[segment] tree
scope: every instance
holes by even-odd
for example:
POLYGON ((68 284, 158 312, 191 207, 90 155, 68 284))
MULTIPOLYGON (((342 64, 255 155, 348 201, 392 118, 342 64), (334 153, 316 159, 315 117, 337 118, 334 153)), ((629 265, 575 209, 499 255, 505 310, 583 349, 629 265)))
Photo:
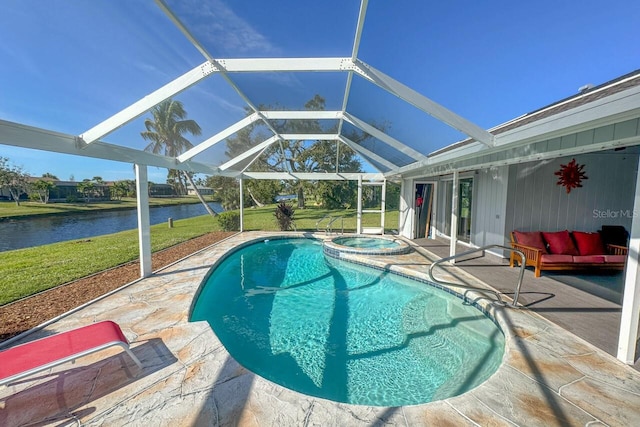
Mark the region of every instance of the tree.
POLYGON ((114 199, 120 200, 130 192, 130 186, 128 182, 124 180, 114 182, 111 188, 111 194, 114 199))
POLYGON ((41 203, 47 204, 49 200, 50 192, 55 186, 50 180, 39 179, 32 184, 32 187, 35 191, 41 203))
MULTIPOLYGON (((226 210, 231 210, 238 209, 240 205, 239 202, 239 181, 235 178, 216 175, 207 177, 205 181, 207 186, 214 189, 216 197, 218 198, 222 206, 226 210)), ((247 199, 246 193, 244 196, 245 200, 247 199)))
POLYGON ((9 165, 9 158, 0 157, 0 189, 7 189, 18 207, 20 204, 20 196, 28 191, 29 185, 28 178, 29 180, 29 175, 20 167, 13 165, 9 165))
MULTIPOLYGON (((225 153, 229 158, 233 158, 243 153, 247 150, 261 143, 269 137, 265 131, 260 127, 260 122, 254 122, 237 132, 235 136, 227 138, 226 142, 227 146, 225 153)), ((283 185, 281 181, 275 180, 249 180, 244 182, 244 187, 248 196, 245 199, 245 206, 250 201, 259 207, 273 202, 275 197, 282 191, 283 185)), ((273 170, 262 157, 252 163, 251 171, 260 171, 264 172, 273 170)), ((247 115, 251 114, 254 110, 248 109, 246 111, 247 115)), ((235 197, 236 202, 240 199, 237 193, 235 197)))
POLYGON ((356 207, 357 202, 357 182, 353 181, 321 181, 317 183, 315 190, 316 197, 322 204, 326 209, 350 208, 356 207))
POLYGON ((79 183, 78 183, 77 187, 78 191, 82 194, 84 198, 86 203, 89 203, 92 195, 94 194, 95 190, 95 183, 88 179, 86 179, 79 183))
MULTIPOLYGON (((290 171, 295 173, 306 172, 335 172, 337 162, 339 171, 361 172, 361 165, 352 149, 342 144, 339 149, 337 141, 321 140, 289 140, 276 143, 266 149, 262 156, 251 164, 250 171, 290 171)), ((227 139, 227 154, 231 159, 268 138, 261 131, 257 122, 239 131, 235 137, 227 139)), ((324 130, 319 120, 277 120, 272 122, 276 131, 280 133, 336 133, 337 129, 324 130)), ((297 194, 299 208, 305 208, 305 192, 309 192, 327 184, 323 184, 299 181, 285 183, 286 187, 297 194)), ((320 95, 316 95, 303 106, 307 110, 325 110, 325 100, 320 95)), ((351 185, 347 182, 332 182, 331 185, 341 186, 344 193, 351 189, 351 185)), ((252 181, 246 186, 251 190, 250 194, 255 195, 256 181, 252 181)), ((277 109, 279 107, 261 107, 262 110, 277 109)), ((320 201, 331 203, 328 198, 320 201)), ((341 205, 347 204, 340 201, 341 205)))
POLYGON ((271 180, 250 180, 245 182, 245 187, 247 193, 255 205, 259 207, 273 202, 275 198, 283 190, 283 185, 281 181, 271 180))
POLYGON ((59 179, 56 175, 47 172, 42 175, 42 178, 47 178, 58 181, 59 179))
MULTIPOLYGON (((201 128, 195 121, 186 119, 187 114, 181 102, 171 99, 167 99, 151 109, 152 119, 147 118, 144 123, 146 131, 141 132, 142 138, 151 142, 145 147, 145 151, 149 151, 158 154, 163 154, 170 157, 176 157, 194 146, 183 135, 187 133, 197 136, 201 134, 201 128)), ((186 194, 186 184, 183 180, 183 178, 177 170, 169 170, 167 183, 174 180, 178 194, 186 194)))

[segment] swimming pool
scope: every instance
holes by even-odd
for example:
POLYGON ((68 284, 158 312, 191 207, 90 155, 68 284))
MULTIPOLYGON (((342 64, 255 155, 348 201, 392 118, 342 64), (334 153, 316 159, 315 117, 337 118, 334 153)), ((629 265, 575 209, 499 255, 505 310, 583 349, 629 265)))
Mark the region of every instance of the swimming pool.
POLYGON ((321 242, 311 239, 273 239, 240 248, 227 256, 207 276, 192 307, 190 321, 207 321, 230 354, 247 369, 271 381, 299 392, 340 402, 378 406, 396 406, 424 403, 461 394, 484 382, 500 366, 504 349, 504 335, 492 321, 475 307, 463 304, 459 298, 429 285, 390 273, 323 256, 321 242))

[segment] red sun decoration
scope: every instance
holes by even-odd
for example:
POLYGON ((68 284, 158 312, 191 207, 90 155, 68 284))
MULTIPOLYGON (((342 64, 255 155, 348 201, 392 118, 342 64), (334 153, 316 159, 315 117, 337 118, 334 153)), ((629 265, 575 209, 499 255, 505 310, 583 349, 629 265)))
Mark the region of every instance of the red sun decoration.
POLYGON ((560 169, 553 174, 559 176, 557 184, 558 185, 566 187, 566 192, 569 194, 572 188, 577 188, 582 187, 581 183, 583 179, 584 180, 588 179, 588 178, 583 171, 585 165, 578 165, 575 159, 572 159, 569 163, 565 165, 561 164, 560 169))

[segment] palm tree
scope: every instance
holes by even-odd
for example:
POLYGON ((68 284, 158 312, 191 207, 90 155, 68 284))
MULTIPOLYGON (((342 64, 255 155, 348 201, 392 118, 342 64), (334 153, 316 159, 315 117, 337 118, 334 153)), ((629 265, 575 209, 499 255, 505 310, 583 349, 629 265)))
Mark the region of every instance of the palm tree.
MULTIPOLYGON (((187 114, 181 102, 171 99, 167 99, 151 109, 153 119, 147 118, 144 123, 147 131, 141 132, 142 138, 151 142, 145 147, 145 151, 152 152, 156 154, 163 154, 170 157, 176 157, 194 146, 182 134, 189 133, 196 136, 201 135, 201 127, 193 120, 189 120, 185 119, 187 114)), ((177 175, 180 189, 178 189, 181 194, 186 194, 186 183, 183 182, 182 174, 169 170, 168 178, 177 175)))

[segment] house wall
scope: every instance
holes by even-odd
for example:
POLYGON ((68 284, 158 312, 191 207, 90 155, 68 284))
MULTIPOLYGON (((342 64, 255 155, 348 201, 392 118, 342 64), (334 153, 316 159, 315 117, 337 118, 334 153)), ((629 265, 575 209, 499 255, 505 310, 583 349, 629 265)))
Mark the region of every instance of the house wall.
MULTIPOLYGON (((506 207, 509 171, 508 166, 502 166, 489 169, 483 169, 473 173, 467 173, 461 174, 461 178, 473 177, 472 223, 471 228, 471 244, 477 247, 494 244, 504 245, 504 235, 506 215, 506 207)), ((445 217, 451 215, 451 207, 446 204, 446 198, 445 183, 451 180, 451 176, 444 176, 439 178, 439 190, 437 194, 437 205, 433 208, 437 209, 436 226, 438 235, 448 237, 445 228, 445 217)), ((497 248, 489 251, 502 257, 503 252, 497 248)))
MULTIPOLYGON (((611 150, 479 170, 474 174, 473 215, 471 243, 476 246, 499 244, 509 246, 509 233, 515 229, 524 231, 539 230, 550 231, 565 230, 596 231, 603 225, 622 225, 630 232, 633 213, 636 177, 640 147, 628 147, 620 151, 611 150), (584 164, 584 172, 588 178, 582 182, 583 187, 573 189, 568 195, 565 188, 557 185, 558 177, 555 173, 561 165, 570 162, 575 157, 577 164, 584 164)), ((438 235, 445 235, 445 215, 450 215, 450 206, 445 206, 445 182, 451 178, 447 175, 439 178, 432 177, 428 180, 439 181, 435 208, 437 212, 436 223, 438 235)), ((412 201, 414 180, 404 180, 403 199, 412 201)), ((411 232, 410 221, 408 217, 406 222, 400 226, 403 235, 409 237, 411 232)), ((509 255, 499 250, 491 250, 498 255, 509 255)), ((411 213, 410 207, 405 205, 405 209, 411 213)))
POLYGON ((536 230, 552 231, 563 230, 597 231, 602 225, 622 225, 629 231, 631 226, 638 159, 637 148, 632 147, 621 151, 612 150, 541 161, 524 163, 510 166, 509 171, 505 228, 505 238, 508 239, 509 232, 513 230, 531 231, 536 230), (584 171, 588 179, 583 181, 583 188, 576 188, 567 193, 565 188, 557 185, 558 177, 553 173, 559 170, 561 165, 570 162, 574 157, 578 164, 584 164, 584 171))
POLYGON ((434 207, 436 211, 436 233, 439 235, 445 235, 445 215, 451 215, 451 206, 445 206, 446 194, 446 187, 441 176, 438 180, 438 191, 436 195, 436 203, 434 207))
POLYGON ((412 228, 411 230, 412 223, 411 219, 414 213, 412 201, 414 196, 413 193, 414 183, 414 179, 402 179, 401 185, 399 207, 399 219, 398 230, 400 235, 407 238, 412 238, 412 228))
MULTIPOLYGON (((478 246, 483 246, 495 244, 503 245, 506 216, 509 173, 508 165, 480 170, 474 177, 474 196, 472 218, 472 229, 471 244, 478 246)), ((502 250, 492 248, 491 252, 503 255, 502 250)))

